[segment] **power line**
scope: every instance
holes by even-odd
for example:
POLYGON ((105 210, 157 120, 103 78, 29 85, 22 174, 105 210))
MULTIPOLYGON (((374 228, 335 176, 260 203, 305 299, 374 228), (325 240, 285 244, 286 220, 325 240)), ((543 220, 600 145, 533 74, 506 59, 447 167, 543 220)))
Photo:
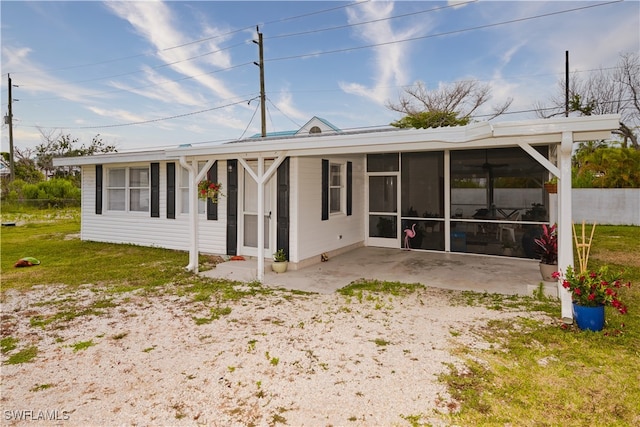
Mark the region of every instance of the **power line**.
MULTIPOLYGON (((551 12, 530 17, 521 18, 473 27, 435 34, 404 39, 375 44, 339 49, 328 51, 320 52, 268 59, 264 62, 279 61, 346 52, 365 49, 406 42, 455 34, 519 22, 562 14, 610 4, 618 3, 623 0, 617 0, 608 2, 574 8, 561 11, 551 12)), ((239 64, 239 65, 216 70, 215 71, 194 76, 188 76, 183 78, 168 80, 165 82, 158 83, 126 89, 119 89, 91 94, 88 96, 95 96, 151 87, 195 78, 203 75, 226 71, 249 64, 249 63, 239 64)), ((271 22, 279 22, 320 13, 358 4, 365 2, 357 2, 345 6, 327 9, 311 13, 283 19, 271 22)), ((209 54, 205 54, 168 64, 164 64, 153 68, 154 69, 165 67, 180 62, 185 61, 209 54)), ((375 22, 385 20, 393 19, 406 16, 411 14, 405 14, 392 17, 366 22, 375 22)), ((64 97, 54 97, 34 100, 38 101, 64 99, 64 97)), ((322 30, 314 30, 317 31, 327 31, 335 28, 329 28, 322 30)), ((421 11, 426 12, 442 8, 437 8, 421 11)), ((217 37, 217 36, 199 40, 204 41, 217 37)), ((228 48, 236 47, 244 43, 239 43, 228 48)), ((133 74, 141 71, 126 73, 121 75, 133 74)), ((362 25, 359 23, 347 25, 349 26, 362 25)), ((110 77, 103 77, 95 80, 105 79, 110 77)), ((171 49, 179 46, 166 49, 171 49)))
POLYGON ((265 39, 270 40, 310 34, 354 27, 373 23, 386 21, 431 12, 445 9, 459 7, 471 3, 477 2, 479 0, 471 0, 463 3, 456 3, 445 6, 442 6, 414 12, 382 18, 356 23, 311 30, 301 32, 284 34, 268 37, 265 39))
POLYGON ((272 99, 267 98, 267 99, 274 107, 277 110, 285 117, 288 119, 295 125, 299 128, 303 127, 302 126, 296 122, 290 117, 286 114, 280 109, 279 109, 277 105, 270 100, 272 99))
POLYGON ((330 54, 341 53, 383 46, 438 37, 489 28, 509 24, 568 13, 591 8, 622 2, 624 0, 616 0, 608 2, 590 5, 569 9, 537 15, 529 17, 514 19, 506 21, 461 29, 423 36, 420 36, 374 44, 338 49, 327 51, 309 53, 269 59, 265 59, 266 62, 282 61, 287 60, 313 57, 330 54))
MULTIPOLYGON (((121 92, 129 92, 136 89, 141 89, 163 85, 182 81, 195 79, 200 77, 230 70, 253 64, 253 62, 248 62, 240 64, 200 74, 193 76, 187 76, 175 79, 167 80, 162 82, 133 87, 126 89, 116 89, 107 91, 91 93, 84 96, 90 97, 121 92)), ((58 96, 60 97, 43 98, 31 100, 31 102, 47 101, 52 100, 66 99, 66 97, 58 96)))
MULTIPOLYGON (((19 74, 34 74, 46 72, 53 72, 100 65, 137 58, 149 56, 163 52, 172 50, 195 44, 201 43, 252 29, 256 26, 250 25, 248 26, 231 30, 225 33, 191 41, 158 50, 152 53, 143 53, 88 63, 72 65, 69 66, 28 72, 16 72, 19 74)), ((294 16, 288 17, 266 22, 265 24, 273 24, 293 20, 325 13, 358 5, 368 2, 372 0, 364 0, 347 4, 294 16)))
MULTIPOLYGON (((93 129, 110 128, 121 127, 151 123, 174 119, 203 113, 225 108, 246 102, 251 100, 244 99, 239 101, 220 106, 215 107, 172 116, 159 118, 127 123, 104 125, 87 126, 71 127, 63 126, 63 128, 68 129, 93 129)), ((31 125, 26 127, 32 127, 31 125)))

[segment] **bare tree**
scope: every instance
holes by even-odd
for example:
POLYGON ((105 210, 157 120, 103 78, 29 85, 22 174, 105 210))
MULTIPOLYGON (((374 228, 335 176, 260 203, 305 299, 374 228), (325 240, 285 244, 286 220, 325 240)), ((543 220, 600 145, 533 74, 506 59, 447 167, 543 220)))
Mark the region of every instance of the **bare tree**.
POLYGON ((48 131, 39 128, 43 142, 36 147, 36 162, 39 167, 44 170, 47 176, 54 174, 60 176, 71 176, 77 174, 78 168, 70 166, 68 167, 53 167, 53 157, 71 157, 92 155, 98 153, 118 152, 114 145, 105 145, 99 134, 94 137, 89 145, 83 144, 77 148, 78 138, 72 138, 70 134, 62 134, 62 132, 48 131))
MULTIPOLYGON (((452 116, 461 121, 460 125, 467 122, 472 118, 479 108, 490 100, 491 86, 487 84, 483 84, 475 80, 467 80, 440 86, 438 89, 428 90, 423 82, 419 81, 412 86, 404 89, 404 93, 400 95, 397 103, 388 102, 386 106, 391 110, 405 114, 410 117, 416 118, 425 113, 436 113, 446 116, 452 116)), ((512 98, 501 104, 493 107, 489 120, 502 114, 511 106, 512 98)))
MULTIPOLYGON (((622 144, 625 148, 629 143, 636 149, 640 149, 637 132, 640 124, 640 62, 638 54, 634 53, 622 54, 619 61, 613 69, 599 69, 586 78, 576 72, 571 75, 569 86, 569 111, 584 115, 621 114, 620 127, 613 132, 622 138, 622 144)), ((565 80, 560 80, 558 93, 549 98, 548 103, 537 102, 534 107, 539 117, 546 118, 565 114, 565 100, 564 96, 566 84, 565 80)))

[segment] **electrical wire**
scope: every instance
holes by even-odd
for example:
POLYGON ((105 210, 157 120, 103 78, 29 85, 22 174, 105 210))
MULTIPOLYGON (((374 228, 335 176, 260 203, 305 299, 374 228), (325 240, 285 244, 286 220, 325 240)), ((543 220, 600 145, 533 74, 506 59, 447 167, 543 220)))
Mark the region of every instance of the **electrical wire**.
POLYGON ((265 37, 265 40, 270 40, 317 33, 320 32, 331 31, 341 29, 352 28, 358 26, 379 22, 388 21, 395 19, 407 17, 430 12, 437 11, 449 8, 455 8, 464 5, 477 2, 479 0, 471 0, 463 3, 454 3, 449 5, 432 8, 394 16, 355 23, 312 30, 302 31, 304 32, 291 33, 273 36, 265 37))
POLYGON ((301 128, 303 126, 301 125, 293 120, 293 119, 286 114, 280 109, 278 107, 269 97, 267 97, 267 101, 275 108, 285 117, 291 121, 297 128, 301 128))
POLYGON ((483 29, 525 21, 552 16, 573 12, 596 7, 622 2, 624 0, 615 0, 613 1, 590 5, 548 13, 522 18, 515 19, 472 27, 455 30, 423 36, 412 37, 404 39, 388 41, 388 42, 358 46, 354 47, 337 49, 328 51, 317 52, 267 59, 263 62, 271 62, 295 59, 301 59, 331 54, 348 52, 408 42, 456 34, 483 29))
MULTIPOLYGON (((246 127, 239 138, 238 139, 238 140, 242 139, 253 121, 254 118, 257 112, 258 108, 260 104, 258 103, 255 108, 250 120, 249 121, 246 127)), ((253 100, 257 98, 254 98, 250 100, 249 103, 253 100)))
POLYGON ((127 123, 104 125, 85 126, 75 127, 63 127, 66 129, 93 129, 110 128, 121 127, 144 124, 152 123, 195 115, 225 108, 235 105, 250 101, 251 100, 243 99, 243 100, 228 104, 211 108, 201 110, 167 117, 160 118, 127 123))

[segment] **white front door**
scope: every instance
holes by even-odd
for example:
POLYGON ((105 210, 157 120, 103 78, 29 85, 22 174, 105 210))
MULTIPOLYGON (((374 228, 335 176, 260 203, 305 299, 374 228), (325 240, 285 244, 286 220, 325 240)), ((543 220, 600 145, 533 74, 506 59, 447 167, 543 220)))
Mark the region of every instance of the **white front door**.
MULTIPOLYGON (((251 256, 258 256, 258 236, 258 184, 244 168, 241 175, 242 201, 241 207, 242 213, 241 217, 240 238, 240 254, 251 256)), ((275 252, 275 235, 276 215, 275 208, 276 204, 275 199, 275 175, 265 184, 264 193, 264 215, 262 219, 264 222, 264 238, 265 258, 271 258, 273 252, 275 252)), ((247 161, 248 165, 255 171, 257 170, 257 161, 247 161)), ((265 160, 265 168, 267 168, 274 162, 271 160, 265 160)))

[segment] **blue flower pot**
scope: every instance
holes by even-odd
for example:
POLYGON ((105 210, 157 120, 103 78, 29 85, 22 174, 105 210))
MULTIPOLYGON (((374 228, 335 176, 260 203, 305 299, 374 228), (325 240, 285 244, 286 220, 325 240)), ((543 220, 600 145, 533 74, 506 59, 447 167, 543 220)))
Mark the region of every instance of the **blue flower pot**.
POLYGON ((578 327, 582 330, 601 331, 604 326, 605 313, 604 304, 596 307, 586 307, 573 303, 573 314, 578 327))

